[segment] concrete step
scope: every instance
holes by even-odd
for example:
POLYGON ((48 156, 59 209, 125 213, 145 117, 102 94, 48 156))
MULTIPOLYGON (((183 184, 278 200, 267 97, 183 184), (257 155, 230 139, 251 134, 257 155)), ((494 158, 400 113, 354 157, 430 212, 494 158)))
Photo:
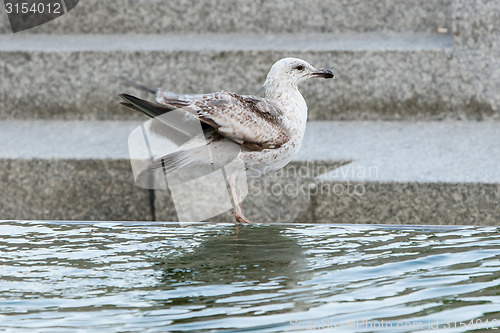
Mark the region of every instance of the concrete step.
POLYGON ((158 35, 5 35, 0 37, 0 72, 3 87, 0 91, 0 119, 139 119, 136 115, 120 106, 117 94, 123 92, 138 93, 116 78, 123 76, 146 85, 184 93, 207 93, 224 89, 246 94, 263 95, 262 85, 272 64, 279 59, 288 56, 300 57, 319 67, 332 67, 338 78, 334 81, 317 80, 305 83, 301 89, 310 109, 310 119, 323 120, 474 119, 499 119, 500 99, 496 91, 494 68, 474 68, 474 55, 454 53, 452 35, 395 33, 337 34, 311 34, 265 35, 252 34, 158 35), (486 86, 478 93, 479 84, 486 86))
MULTIPOLYGON (((498 225, 500 218, 500 173, 498 168, 500 149, 498 124, 490 122, 310 122, 301 151, 291 164, 283 170, 263 177, 248 179, 249 195, 242 205, 248 217, 258 222, 381 223, 412 224, 433 224, 498 225)), ((176 220, 176 215, 172 200, 166 191, 141 189, 134 184, 127 151, 128 135, 141 121, 0 121, 0 180, 2 191, 0 195, 0 219, 121 220, 176 220)), ((219 221, 232 221, 229 211, 213 219, 219 221)))
MULTIPOLYGON (((55 20, 25 32, 26 33, 75 34, 88 33, 95 34, 128 33, 162 34, 167 33, 204 33, 208 32, 233 33, 336 32, 356 32, 379 31, 406 32, 434 32, 441 27, 451 28, 451 0, 384 0, 380 1, 364 0, 280 0, 276 1, 230 0, 219 1, 215 0, 173 0, 169 1, 155 0, 116 0, 112 1, 92 0, 82 0, 71 11, 55 20)), ((0 33, 11 33, 10 27, 4 9, 0 13, 0 33)))
POLYGON ((333 149, 331 145, 321 145, 308 137, 297 159, 305 159, 321 155, 324 159, 349 160, 353 162, 318 177, 318 185, 311 194, 314 205, 314 221, 326 223, 348 221, 359 223, 398 223, 431 224, 500 225, 500 144, 500 127, 494 122, 343 122, 330 123, 326 122, 314 124, 314 137, 320 137, 326 142, 336 143, 333 149))

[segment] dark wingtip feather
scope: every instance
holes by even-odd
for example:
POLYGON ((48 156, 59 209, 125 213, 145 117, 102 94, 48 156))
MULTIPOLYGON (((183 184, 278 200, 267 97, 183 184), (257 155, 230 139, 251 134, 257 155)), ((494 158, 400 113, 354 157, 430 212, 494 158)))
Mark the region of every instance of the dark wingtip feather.
POLYGON ((142 112, 142 111, 133 105, 133 104, 125 102, 120 102, 120 104, 124 106, 132 109, 136 111, 142 112))
POLYGON ((119 94, 119 96, 123 99, 128 102, 132 102, 134 100, 138 100, 140 99, 136 97, 128 94, 122 93, 124 94, 119 94))
POLYGON ((118 94, 126 102, 121 102, 120 104, 133 109, 137 111, 141 112, 152 118, 157 117, 173 109, 171 108, 153 103, 136 97, 128 94, 118 94))

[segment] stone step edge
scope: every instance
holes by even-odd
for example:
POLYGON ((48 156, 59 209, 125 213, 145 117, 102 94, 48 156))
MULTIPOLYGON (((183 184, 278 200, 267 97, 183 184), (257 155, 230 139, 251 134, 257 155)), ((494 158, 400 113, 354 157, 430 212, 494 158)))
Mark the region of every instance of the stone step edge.
POLYGON ((81 34, 75 35, 48 35, 44 34, 32 35, 25 34, 17 35, 0 35, 0 52, 80 52, 84 51, 105 52, 168 51, 189 51, 193 52, 210 51, 356 51, 408 51, 451 50, 453 46, 453 36, 449 34, 403 33, 380 33, 354 33, 334 34, 330 33, 270 34, 223 34, 217 33, 195 34, 164 34, 160 35, 146 34, 110 34, 102 35, 98 34, 88 35, 81 34))

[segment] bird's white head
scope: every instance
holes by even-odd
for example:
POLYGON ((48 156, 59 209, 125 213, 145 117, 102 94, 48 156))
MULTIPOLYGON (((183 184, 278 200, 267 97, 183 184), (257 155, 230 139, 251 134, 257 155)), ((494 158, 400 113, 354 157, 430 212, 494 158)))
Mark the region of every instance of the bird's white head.
POLYGON ((279 90, 279 88, 291 88, 289 87, 297 88, 298 84, 307 79, 312 78, 335 78, 335 76, 330 69, 316 68, 307 62, 303 60, 295 58, 283 58, 275 63, 272 67, 267 76, 264 86, 266 93, 271 90, 279 90))

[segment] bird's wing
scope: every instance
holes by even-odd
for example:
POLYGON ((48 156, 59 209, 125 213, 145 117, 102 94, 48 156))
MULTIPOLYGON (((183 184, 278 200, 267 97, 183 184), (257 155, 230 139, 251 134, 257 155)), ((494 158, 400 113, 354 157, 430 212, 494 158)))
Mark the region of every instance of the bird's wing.
POLYGON ((228 139, 220 138, 220 140, 214 139, 203 145, 195 144, 191 148, 189 142, 182 148, 160 157, 155 158, 148 167, 141 171, 139 176, 147 185, 148 179, 156 179, 155 175, 159 172, 163 174, 169 174, 176 171, 176 177, 193 179, 210 174, 219 169, 225 167, 237 157, 240 151, 240 147, 234 142, 228 139))
POLYGON ((275 104, 269 100, 253 96, 244 96, 224 91, 210 94, 191 96, 157 95, 157 101, 164 105, 180 108, 195 115, 203 122, 211 126, 221 135, 239 144, 248 150, 258 150, 278 148, 289 140, 288 134, 282 125, 284 119, 282 110, 275 104))

